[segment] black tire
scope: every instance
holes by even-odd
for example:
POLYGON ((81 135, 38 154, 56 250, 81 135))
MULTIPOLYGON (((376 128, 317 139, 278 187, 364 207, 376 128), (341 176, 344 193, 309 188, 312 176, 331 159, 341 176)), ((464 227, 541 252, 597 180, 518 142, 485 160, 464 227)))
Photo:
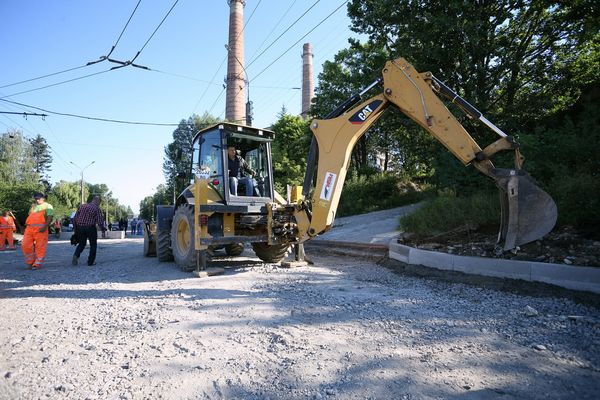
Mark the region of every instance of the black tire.
POLYGON ((252 243, 252 247, 255 253, 263 262, 270 263, 277 263, 286 257, 289 253, 290 248, 290 244, 288 243, 270 245, 266 243, 262 242, 256 242, 252 243))
POLYGON ((161 230, 163 231, 157 231, 156 236, 156 253, 157 257, 160 262, 169 262, 173 260, 173 255, 171 249, 171 235, 170 231, 161 230))
POLYGON ((183 271, 193 271, 196 267, 196 253, 194 239, 194 207, 188 204, 184 204, 176 209, 172 223, 171 235, 172 251, 175 262, 183 271))
POLYGON ((225 251, 228 256, 232 256, 232 257, 241 255, 244 251, 244 247, 243 243, 233 243, 225 246, 225 251))
POLYGON ((157 255, 156 252, 156 247, 155 234, 149 233, 147 229, 145 229, 144 232, 144 238, 143 255, 146 257, 154 257, 157 255))

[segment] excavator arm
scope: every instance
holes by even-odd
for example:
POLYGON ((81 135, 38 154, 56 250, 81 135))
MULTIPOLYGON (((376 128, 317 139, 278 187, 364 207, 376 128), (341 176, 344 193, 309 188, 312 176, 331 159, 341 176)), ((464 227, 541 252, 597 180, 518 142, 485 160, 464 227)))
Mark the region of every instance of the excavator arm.
POLYGON ((360 93, 349 99, 324 119, 312 120, 310 127, 314 135, 309 155, 307 171, 304 182, 303 194, 306 199, 312 188, 314 165, 318 156, 318 166, 312 200, 312 210, 304 203, 296 213, 299 231, 299 242, 303 242, 330 229, 333 223, 349 165, 352 150, 359 139, 379 118, 388 106, 394 106, 431 134, 465 165, 472 165, 478 170, 495 181, 501 193, 501 222, 498 243, 502 250, 510 250, 519 245, 541 238, 553 228, 557 215, 556 206, 550 196, 539 188, 531 177, 522 168, 523 160, 517 142, 483 117, 481 113, 430 73, 419 73, 403 57, 386 63, 381 77, 360 93), (438 94, 451 100, 471 117, 479 120, 500 136, 498 140, 482 149, 443 103, 438 94), (512 151, 514 155, 514 168, 507 169, 496 168, 490 159, 499 151, 512 151), (383 92, 358 104, 364 94, 379 83, 383 83, 383 92))

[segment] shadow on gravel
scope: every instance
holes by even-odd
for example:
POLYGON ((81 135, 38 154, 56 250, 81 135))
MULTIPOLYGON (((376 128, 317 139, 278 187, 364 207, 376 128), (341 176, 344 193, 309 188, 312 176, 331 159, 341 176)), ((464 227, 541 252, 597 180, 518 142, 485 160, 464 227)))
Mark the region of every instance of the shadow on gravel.
MULTIPOLYGON (((97 248, 96 266, 87 266, 89 246, 83 252, 76 267, 72 265, 72 258, 75 248, 67 241, 57 241, 49 242, 45 262, 41 270, 27 270, 20 247, 15 251, 0 253, 0 297, 25 297, 30 296, 41 297, 112 298, 120 296, 160 296, 160 292, 152 293, 142 291, 100 290, 89 288, 76 290, 67 286, 76 285, 113 284, 155 283, 163 281, 190 280, 199 280, 190 272, 184 272, 172 262, 160 263, 156 257, 146 257, 142 256, 143 246, 143 239, 126 239, 115 241, 100 241, 97 248)), ((238 274, 263 265, 259 260, 250 258, 242 260, 234 260, 223 255, 214 260, 210 266, 226 268, 226 275, 238 274)))
POLYGON ((386 257, 386 258, 377 264, 385 267, 398 274, 435 280, 453 283, 462 283, 478 287, 529 296, 535 297, 566 298, 578 303, 593 307, 600 310, 600 295, 590 292, 571 290, 540 282, 528 282, 523 280, 491 277, 487 276, 468 274, 456 271, 447 271, 415 265, 406 264, 386 257))

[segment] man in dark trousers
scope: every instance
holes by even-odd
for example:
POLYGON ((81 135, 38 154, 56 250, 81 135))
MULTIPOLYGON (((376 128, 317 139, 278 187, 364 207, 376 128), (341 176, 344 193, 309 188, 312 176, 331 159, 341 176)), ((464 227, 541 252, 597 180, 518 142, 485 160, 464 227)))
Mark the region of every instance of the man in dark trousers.
POLYGON ((244 183, 246 190, 245 196, 253 196, 254 182, 253 178, 257 173, 251 169, 243 158, 237 154, 235 146, 231 145, 228 148, 228 161, 229 185, 231 194, 238 196, 238 183, 244 183))
POLYGON ((88 239, 90 243, 90 250, 88 258, 88 266, 94 266, 95 262, 97 246, 97 226, 104 232, 106 229, 104 225, 104 218, 100 206, 101 200, 99 196, 94 196, 91 202, 81 205, 77 211, 74 220, 75 231, 78 238, 78 245, 73 256, 72 261, 72 265, 78 265, 78 260, 86 245, 88 239))

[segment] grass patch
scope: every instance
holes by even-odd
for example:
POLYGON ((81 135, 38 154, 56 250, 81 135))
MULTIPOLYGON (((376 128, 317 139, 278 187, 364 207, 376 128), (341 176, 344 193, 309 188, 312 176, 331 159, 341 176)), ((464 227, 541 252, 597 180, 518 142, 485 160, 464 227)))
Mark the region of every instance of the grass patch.
POLYGON ((353 176, 346 180, 338 208, 337 217, 355 215, 417 203, 433 195, 433 191, 426 186, 419 186, 405 179, 392 174, 378 174, 367 176, 353 176))
POLYGON ((494 224, 498 225, 500 218, 499 194, 480 193, 467 197, 456 197, 452 192, 443 192, 437 197, 427 201, 415 212, 400 219, 400 230, 426 236, 434 235, 450 231, 467 225, 474 226, 485 226, 494 224))

